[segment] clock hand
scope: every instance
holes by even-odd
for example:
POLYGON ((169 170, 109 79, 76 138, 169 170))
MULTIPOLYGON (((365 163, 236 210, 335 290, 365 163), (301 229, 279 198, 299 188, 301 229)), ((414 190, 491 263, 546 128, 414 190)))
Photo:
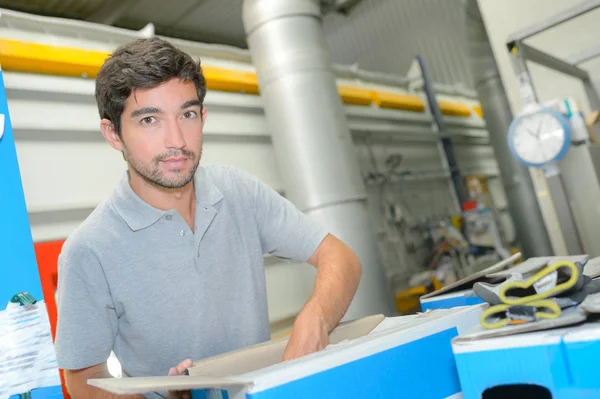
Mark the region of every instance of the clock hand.
POLYGON ((536 137, 537 137, 535 133, 528 128, 526 129, 527 133, 529 133, 531 136, 536 137))

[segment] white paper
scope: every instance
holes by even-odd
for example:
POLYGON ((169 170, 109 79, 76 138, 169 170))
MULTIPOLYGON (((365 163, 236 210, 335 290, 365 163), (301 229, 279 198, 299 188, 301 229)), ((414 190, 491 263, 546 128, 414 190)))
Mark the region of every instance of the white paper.
POLYGON ((546 292, 556 287, 558 279, 558 273, 556 270, 540 279, 533 284, 535 291, 539 294, 546 292))
POLYGON ((5 116, 4 114, 0 114, 0 140, 3 136, 4 132, 5 120, 5 116))
POLYGON ((8 398, 13 395, 25 393, 37 388, 53 386, 57 386, 61 384, 51 335, 51 331, 45 304, 42 300, 33 305, 20 306, 14 303, 9 303, 5 310, 0 313, 0 398, 8 398))

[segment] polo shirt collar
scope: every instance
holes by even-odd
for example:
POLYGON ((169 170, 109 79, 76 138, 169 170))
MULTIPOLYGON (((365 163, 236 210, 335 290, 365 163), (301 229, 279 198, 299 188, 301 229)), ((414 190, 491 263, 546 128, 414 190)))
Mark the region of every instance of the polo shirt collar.
MULTIPOLYGON (((143 200, 134 192, 129 183, 128 173, 124 172, 112 197, 112 203, 115 209, 133 231, 140 230, 151 226, 172 210, 163 211, 150 205, 143 200)), ((212 206, 219 202, 224 196, 214 183, 208 174, 205 168, 199 166, 195 175, 195 191, 197 204, 205 206, 212 206)))

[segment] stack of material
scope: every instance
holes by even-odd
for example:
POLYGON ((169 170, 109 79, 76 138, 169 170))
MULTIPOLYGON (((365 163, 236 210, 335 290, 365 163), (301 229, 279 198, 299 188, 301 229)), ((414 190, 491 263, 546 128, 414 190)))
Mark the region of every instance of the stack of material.
MULTIPOLYGON (((573 312, 589 295, 600 292, 600 279, 594 279, 598 274, 599 258, 589 261, 586 255, 581 256, 532 258, 513 268, 488 276, 497 279, 497 283, 481 282, 474 283, 473 290, 476 295, 491 305, 481 316, 481 325, 487 329, 495 329, 506 326, 527 324, 555 318, 554 326, 572 324, 586 319, 583 311, 573 312)), ((538 328, 528 325, 525 329, 530 331, 538 328)))

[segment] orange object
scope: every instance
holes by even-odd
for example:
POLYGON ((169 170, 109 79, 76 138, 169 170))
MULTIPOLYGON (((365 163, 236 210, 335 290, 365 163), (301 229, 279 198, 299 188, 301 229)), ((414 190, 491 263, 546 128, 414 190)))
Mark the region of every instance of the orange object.
MULTIPOLYGON (((55 300, 55 293, 57 288, 58 274, 58 258, 62 248, 64 241, 54 241, 50 242, 39 242, 34 244, 34 248, 42 287, 42 291, 47 308, 53 341, 55 339, 57 320, 57 308, 55 300)), ((59 370, 64 399, 70 399, 65 383, 63 370, 59 370)))

